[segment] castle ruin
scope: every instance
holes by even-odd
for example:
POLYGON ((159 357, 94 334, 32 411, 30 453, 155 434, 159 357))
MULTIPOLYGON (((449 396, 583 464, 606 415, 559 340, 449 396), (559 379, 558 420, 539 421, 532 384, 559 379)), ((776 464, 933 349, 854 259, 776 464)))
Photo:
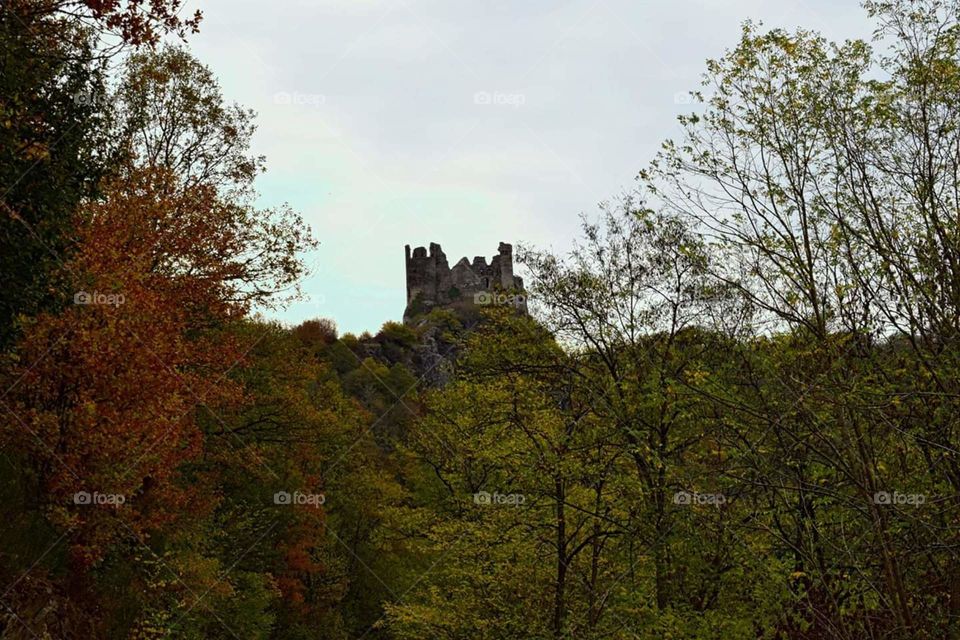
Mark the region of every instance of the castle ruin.
POLYGON ((500 242, 497 255, 493 256, 489 265, 485 256, 476 256, 471 264, 465 256, 451 268, 439 244, 431 243, 428 250, 420 246, 412 250, 409 244, 405 246, 407 303, 403 321, 410 322, 412 318, 437 307, 454 307, 468 305, 481 306, 499 304, 506 304, 526 312, 526 301, 523 291, 523 280, 513 273, 512 245, 500 242))

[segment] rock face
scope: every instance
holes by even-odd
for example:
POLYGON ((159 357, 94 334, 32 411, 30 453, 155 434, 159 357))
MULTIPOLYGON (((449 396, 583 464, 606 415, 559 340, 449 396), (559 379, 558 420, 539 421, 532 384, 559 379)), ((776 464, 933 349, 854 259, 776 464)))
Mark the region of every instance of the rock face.
POLYGON ((413 318, 437 307, 508 305, 526 312, 526 301, 522 279, 513 274, 512 245, 500 242, 497 255, 492 257, 489 266, 485 257, 477 255, 471 264, 465 256, 451 268, 439 244, 431 243, 428 250, 420 246, 411 251, 410 245, 405 246, 407 303, 403 322, 410 323, 413 318))
POLYGON ((414 349, 413 368, 419 379, 426 385, 432 387, 442 387, 453 377, 453 364, 456 358, 456 353, 452 345, 445 344, 437 327, 431 327, 423 335, 420 342, 414 349))

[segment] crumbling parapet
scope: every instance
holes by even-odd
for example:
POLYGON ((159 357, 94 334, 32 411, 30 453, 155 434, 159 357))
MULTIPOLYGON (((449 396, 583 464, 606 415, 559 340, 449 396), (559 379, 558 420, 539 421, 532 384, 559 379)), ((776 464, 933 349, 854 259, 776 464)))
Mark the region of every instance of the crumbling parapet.
POLYGON ((407 303, 404 318, 405 322, 436 307, 451 307, 467 305, 483 306, 492 304, 509 305, 526 312, 526 301, 523 291, 522 279, 514 275, 512 245, 500 242, 497 253, 488 264, 485 256, 476 256, 471 264, 464 256, 451 269, 439 243, 430 243, 429 248, 419 247, 412 250, 409 244, 405 246, 407 303))

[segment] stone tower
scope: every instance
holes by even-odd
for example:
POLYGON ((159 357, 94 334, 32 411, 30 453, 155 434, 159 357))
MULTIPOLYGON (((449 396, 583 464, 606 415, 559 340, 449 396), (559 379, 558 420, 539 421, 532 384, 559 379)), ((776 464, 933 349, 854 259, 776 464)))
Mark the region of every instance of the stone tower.
POLYGON ((409 244, 405 246, 407 303, 404 318, 405 322, 436 307, 453 307, 471 305, 481 306, 492 305, 509 305, 526 312, 526 304, 522 279, 513 273, 512 245, 500 242, 497 253, 488 264, 485 256, 474 257, 472 264, 464 256, 451 268, 439 244, 430 243, 429 249, 418 247, 412 250, 409 244))

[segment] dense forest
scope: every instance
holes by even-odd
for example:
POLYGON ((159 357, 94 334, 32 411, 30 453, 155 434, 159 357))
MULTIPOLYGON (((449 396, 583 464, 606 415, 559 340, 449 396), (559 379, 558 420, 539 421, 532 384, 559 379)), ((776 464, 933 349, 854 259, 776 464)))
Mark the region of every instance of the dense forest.
POLYGON ((331 242, 286 205, 262 208, 254 185, 266 162, 249 151, 256 115, 223 96, 213 73, 188 50, 202 16, 181 15, 181 0, 5 0, 0 6, 0 420, 0 639, 502 640, 507 639, 879 640, 960 638, 960 3, 956 0, 869 0, 863 4, 875 38, 834 43, 811 31, 788 32, 746 22, 740 40, 707 65, 677 140, 667 140, 656 158, 637 158, 637 185, 583 218, 582 233, 561 253, 521 244, 530 315, 505 307, 437 309, 366 335, 339 334, 333 317, 287 326, 264 318, 297 296, 307 250, 331 242))

